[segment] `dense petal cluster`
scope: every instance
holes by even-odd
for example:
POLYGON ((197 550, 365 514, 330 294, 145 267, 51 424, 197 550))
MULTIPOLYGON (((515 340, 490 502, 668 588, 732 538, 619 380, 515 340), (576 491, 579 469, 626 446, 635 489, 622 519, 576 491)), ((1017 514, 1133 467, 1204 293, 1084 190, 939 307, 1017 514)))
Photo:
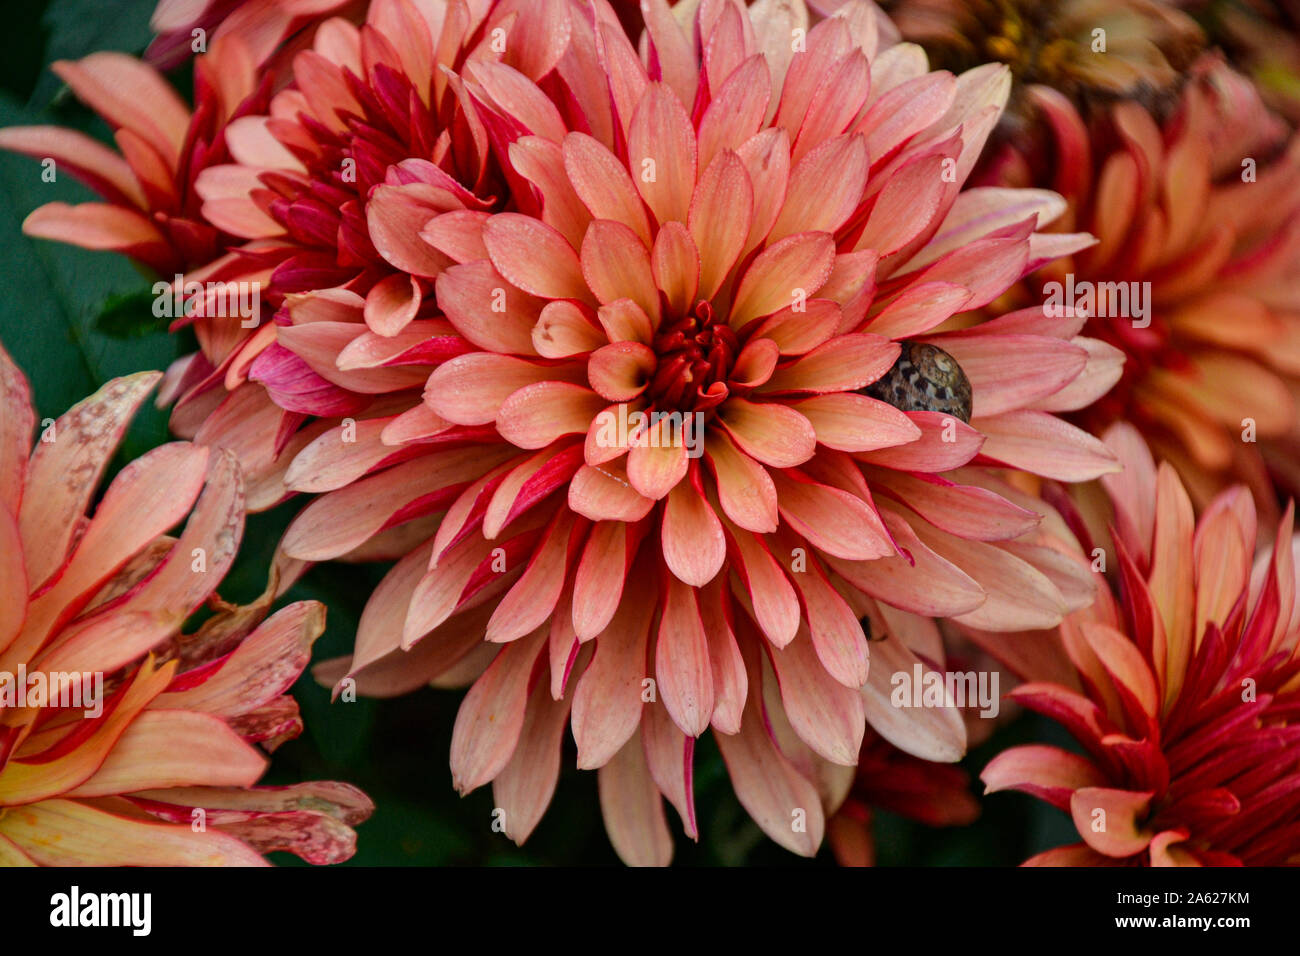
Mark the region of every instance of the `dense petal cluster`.
POLYGON ((1125 473, 1103 479, 1111 501, 1115 589, 1103 589, 1095 606, 1067 618, 1059 634, 1075 672, 1071 687, 1040 681, 1019 686, 1011 696, 1021 704, 1057 720, 1082 744, 1083 755, 1044 745, 1016 747, 995 758, 981 775, 990 790, 1019 789, 1071 813, 1082 842, 1043 853, 1028 862, 1037 865, 1278 865, 1300 860, 1300 737, 1294 720, 1300 703, 1300 579, 1297 575, 1300 537, 1293 534, 1293 510, 1288 508, 1276 532, 1275 544, 1257 552, 1256 511, 1250 494, 1240 486, 1217 495, 1197 521, 1183 484, 1167 462, 1157 468, 1139 434, 1128 426, 1115 426, 1107 436, 1125 464, 1125 473))
POLYGON ((288 850, 315 864, 350 858, 356 841, 351 827, 368 817, 372 805, 360 791, 341 783, 307 782, 285 787, 255 787, 267 764, 255 743, 270 749, 302 730, 296 704, 286 693, 308 662, 312 644, 324 628, 324 607, 301 601, 266 617, 274 592, 246 608, 224 605, 214 591, 236 556, 244 521, 242 480, 233 456, 186 443, 164 444, 121 470, 90 515, 85 511, 133 413, 161 376, 146 372, 113 381, 45 428, 31 452, 34 417, 27 381, 0 348, 0 599, 0 865, 261 865, 265 851, 288 850), (188 616, 206 603, 217 612, 192 634, 181 630, 188 616), (166 533, 189 515, 178 538, 166 533))
POLYGON ((1176 465, 1199 507, 1231 481, 1248 483, 1264 514, 1275 514, 1274 483, 1293 492, 1300 487, 1300 291, 1300 191, 1295 190, 1300 144, 1264 107, 1254 86, 1217 60, 1202 61, 1184 90, 1178 110, 1163 120, 1133 101, 1118 103, 1093 131, 1057 92, 1039 86, 1031 91, 1047 123, 1049 146, 1040 152, 1010 147, 990 159, 989 178, 1002 183, 1049 183, 1071 202, 1068 226, 1093 231, 1099 244, 1052 265, 1026 285, 1025 297, 1040 302, 1054 280, 1066 294, 1050 306, 1078 307, 1092 314, 1085 331, 1122 351, 1127 359, 1120 385, 1077 419, 1096 434, 1118 418, 1133 421, 1161 457, 1176 465))
POLYGON ((948 615, 985 629, 1050 627, 1087 598, 1078 571, 1013 542, 1037 529, 1042 515, 982 486, 984 464, 1081 481, 1115 467, 1104 446, 1056 416, 1094 401, 1118 376, 1118 354, 1079 333, 1083 319, 1046 320, 1033 309, 967 329, 939 328, 960 310, 983 307, 1034 268, 1091 240, 1034 232, 1064 208, 1046 191, 961 188, 1008 95, 1005 69, 932 74, 915 46, 880 47, 875 13, 851 2, 812 28, 803 5, 726 3, 681 10, 645 3, 646 37, 639 54, 608 7, 547 6, 568 25, 568 48, 541 73, 485 57, 465 63, 463 88, 513 200, 506 208, 422 201, 438 187, 402 176, 429 163, 396 162, 367 201, 394 200, 366 221, 375 248, 385 247, 400 300, 352 278, 335 288, 288 293, 276 343, 344 393, 367 396, 354 414, 301 405, 335 424, 295 457, 286 487, 320 495, 290 527, 283 549, 299 560, 400 558, 365 610, 354 657, 321 672, 378 695, 477 678, 457 722, 452 773, 462 791, 493 781, 512 836, 522 841, 550 801, 563 726, 571 722, 581 767, 600 769, 608 826, 625 859, 661 862, 671 850, 657 794, 667 795, 695 835, 689 784, 692 740, 713 725, 741 800, 774 839, 802 853, 815 851, 823 825, 815 782, 854 764, 866 722, 911 749, 952 761, 965 745, 959 716, 902 717, 888 705, 889 673, 918 659, 903 641, 889 642, 884 667, 870 667, 861 617, 948 615), (791 832, 792 808, 808 812, 807 830, 791 832))

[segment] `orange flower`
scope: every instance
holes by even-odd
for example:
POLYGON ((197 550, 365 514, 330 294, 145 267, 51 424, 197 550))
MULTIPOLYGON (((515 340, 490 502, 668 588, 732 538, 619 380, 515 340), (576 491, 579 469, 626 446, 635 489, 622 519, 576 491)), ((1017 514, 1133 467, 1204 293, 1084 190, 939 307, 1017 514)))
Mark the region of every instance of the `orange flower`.
POLYGON ((1229 482, 1246 482, 1264 514, 1277 515, 1273 483, 1293 492, 1300 488, 1300 301, 1295 277, 1300 266, 1300 145, 1264 107, 1253 85, 1218 61, 1200 63, 1184 91, 1178 111, 1163 121, 1132 100, 1114 105, 1102 127, 1091 133, 1077 112, 1058 92, 1038 86, 1031 91, 1050 132, 1051 149, 1040 152, 1009 147, 990 159, 988 178, 1007 184, 1050 183, 1072 203, 1065 224, 1095 232, 1100 243, 1052 265, 1027 285, 1024 295, 1041 302, 1051 281, 1097 293, 1086 330, 1126 354, 1125 370, 1119 386, 1094 406, 1079 413, 1078 420, 1096 433, 1121 417, 1137 426, 1159 455, 1177 466, 1195 502, 1202 507, 1229 482), (1127 299, 1143 303, 1140 310, 1122 304, 1127 299))
POLYGON ((1289 507, 1277 530, 1275 544, 1257 554, 1256 511, 1249 492, 1239 486, 1217 495, 1197 522, 1184 485, 1167 462, 1156 468, 1143 441, 1130 426, 1116 425, 1106 438, 1127 466, 1123 474, 1102 479, 1112 503, 1114 591, 1104 590, 1093 608, 1072 614, 1059 633, 1077 675, 1077 689, 1042 681, 1021 685, 1011 695, 1014 700, 1063 724, 1083 746, 1084 756, 1041 744, 1014 748, 992 760, 981 776, 990 791, 1018 788, 1071 813, 1083 842, 1038 854, 1028 864, 1275 865, 1300 860, 1300 743, 1295 721, 1300 705, 1300 581, 1297 575, 1300 536, 1293 536, 1293 511, 1289 507))
POLYGON ((580 767, 598 769, 608 831, 624 860, 664 863, 672 850, 659 795, 664 794, 696 835, 690 780, 694 740, 712 726, 742 803, 772 838, 800 854, 816 852, 830 800, 821 785, 854 765, 867 722, 910 752, 954 761, 966 743, 960 715, 941 709, 906 719, 889 704, 890 673, 920 660, 904 640, 886 642, 872 668, 860 621, 953 616, 981 629, 1051 627, 1089 595, 1088 573, 1027 542, 1043 517, 990 488, 983 463, 1081 481, 1114 467, 1104 446, 1053 414, 1092 402, 1119 374, 1113 349, 1077 335, 1083 321, 1017 313, 969 330, 938 331, 957 310, 984 305, 1041 262, 1092 240, 1035 233, 1064 207, 1048 192, 960 189, 1006 98, 1008 75, 996 66, 957 76, 927 72, 914 47, 881 51, 870 7, 853 2, 807 32, 805 53, 784 39, 808 20, 801 6, 703 6, 684 28, 661 2, 645 6, 650 25, 643 62, 607 7, 584 19, 562 3, 549 8, 569 18, 570 47, 555 70, 536 82, 508 64, 483 59, 465 65, 465 87, 513 196, 514 209, 375 210, 369 233, 403 223, 402 255, 431 265, 438 308, 385 335, 373 325, 372 291, 348 287, 289 295, 277 343, 341 389, 373 396, 365 412, 317 437, 290 466, 288 488, 320 495, 291 525, 282 547, 297 560, 398 558, 362 615, 354 658, 324 666, 319 675, 379 696, 473 681, 453 736, 452 777, 463 792, 491 782, 512 838, 526 839, 551 799, 564 724, 572 725, 580 767))
POLYGON ((373 809, 362 793, 342 783, 310 782, 287 787, 256 788, 267 762, 253 743, 271 748, 301 731, 296 703, 285 693, 301 672, 324 625, 324 607, 312 601, 290 605, 263 621, 275 592, 242 609, 220 603, 213 591, 235 558, 243 527, 243 485, 233 456, 181 442, 161 446, 121 470, 89 517, 85 509, 133 413, 161 376, 146 372, 112 381, 45 429, 28 459, 34 416, 26 380, 0 348, 0 601, 0 865, 87 865, 264 864, 263 852, 286 849, 313 863, 337 862, 353 855, 355 826, 373 809), (193 634, 182 633, 182 624, 205 600, 218 612, 193 634), (189 520, 178 538, 166 533, 188 514, 189 520))

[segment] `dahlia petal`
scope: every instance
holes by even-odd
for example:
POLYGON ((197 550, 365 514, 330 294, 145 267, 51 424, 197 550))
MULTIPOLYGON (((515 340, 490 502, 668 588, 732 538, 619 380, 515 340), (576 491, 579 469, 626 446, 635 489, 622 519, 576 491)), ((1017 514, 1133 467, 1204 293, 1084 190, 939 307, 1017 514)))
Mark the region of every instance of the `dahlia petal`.
POLYGON ((597 637, 595 654, 579 681, 573 702, 572 731, 578 750, 579 769, 594 769, 610 762, 630 738, 640 748, 634 737, 642 713, 642 688, 646 667, 646 646, 653 610, 648 602, 623 601, 606 629, 597 637))
POLYGON ((963 309, 970 298, 970 293, 962 286, 944 282, 927 282, 910 286, 893 299, 870 322, 866 329, 872 333, 896 339, 921 334, 928 331, 963 309))
POLYGON ((479 352, 462 355, 443 363, 430 374, 424 394, 425 405, 446 420, 461 425, 481 425, 496 421, 509 397, 522 388, 541 383, 575 382, 582 377, 582 368, 559 365, 543 365, 536 362, 510 356, 479 352))
POLYGON ((764 320, 754 332, 752 338, 767 338, 776 343, 782 355, 804 355, 821 345, 832 337, 841 324, 842 311, 838 303, 825 299, 813 299, 804 304, 805 308, 799 311, 793 305, 785 308, 764 320))
POLYGON ((948 253, 998 230, 1022 222, 1031 216, 1035 217, 1036 228, 1043 228, 1060 217, 1066 209, 1066 202, 1061 196, 1048 190, 1019 188, 980 187, 961 191, 958 195, 938 232, 909 262, 909 267, 917 268, 938 260, 948 253))
POLYGON ((1194 565, 1191 545, 1195 522, 1192 505, 1176 473, 1167 463, 1162 462, 1157 469, 1156 480, 1155 515, 1151 552, 1152 568, 1149 584, 1152 601, 1164 625, 1165 644, 1155 651, 1156 676, 1164 688, 1165 702, 1175 699, 1182 686, 1192 649, 1193 636, 1192 631, 1195 600, 1194 565))
POLYGON ((401 332, 415 317, 421 305, 422 293, 419 285, 413 276, 395 274, 380 281, 367 296, 364 313, 367 326, 378 335, 391 337, 401 332))
POLYGON ((610 840, 621 860, 629 866, 666 866, 671 862, 673 847, 659 791, 647 767, 642 741, 634 734, 617 752, 599 766, 598 785, 603 820, 610 840))
POLYGON ((523 387, 512 393, 501 405, 496 418, 497 429, 506 440, 518 447, 529 449, 542 448, 564 435, 585 433, 594 418, 605 406, 605 401, 595 392, 576 384, 559 381, 544 381, 523 387))
POLYGON ((1087 360, 1084 368, 1075 379, 1056 392, 1032 403, 1029 407, 1046 412, 1062 412, 1079 411, 1091 405, 1108 392, 1121 378, 1126 360, 1123 351, 1100 340, 1080 336, 1072 339, 1072 344, 1081 348, 1087 353, 1087 360))
POLYGON ((861 395, 845 392, 833 394, 816 395, 793 406, 812 423, 819 443, 841 451, 867 451, 906 444, 920 437, 920 429, 902 412, 884 402, 861 395))
POLYGON ((488 213, 475 210, 455 210, 437 215, 430 219, 420 231, 420 238, 438 251, 458 264, 462 264, 488 258, 488 251, 482 240, 482 228, 491 217, 488 213))
MULTIPOLYGON (((150 664, 138 670, 101 718, 92 725, 88 734, 72 749, 57 749, 50 757, 39 762, 10 759, 0 771, 0 806, 24 806, 24 814, 32 809, 31 805, 69 791, 91 778, 104 762, 117 742, 149 701, 158 695, 169 682, 176 668, 173 662, 155 670, 150 664)), ((8 826, 1 826, 0 830, 14 840, 14 831, 8 826)), ((10 812, 6 817, 22 816, 10 812)))
POLYGON ((149 710, 195 711, 226 717, 237 717, 262 706, 288 692, 309 662, 313 643, 324 632, 325 608, 316 602, 302 601, 283 608, 262 623, 231 652, 221 660, 220 666, 198 683, 190 680, 184 689, 166 691, 150 703, 149 710))
POLYGON ((686 222, 689 202, 696 179, 696 139, 690 119, 678 97, 663 83, 653 82, 647 85, 631 121, 628 133, 628 163, 632 170, 639 173, 635 181, 638 191, 660 224, 671 221, 686 222))
POLYGON ((873 382, 890 369, 902 351, 899 344, 879 336, 859 333, 834 337, 776 372, 762 388, 763 392, 798 391, 819 393, 836 392, 852 392, 873 382))
POLYGON ((705 170, 692 194, 688 217, 690 231, 699 254, 699 296, 705 300, 711 300, 726 279, 747 243, 753 219, 754 192, 744 165, 734 153, 728 150, 720 153, 705 170))
POLYGON ((654 324, 658 325, 660 314, 659 292, 654 282, 649 250, 633 231, 621 223, 605 220, 594 220, 588 228, 581 247, 581 267, 586 284, 601 305, 625 299, 635 302, 654 324))
POLYGON ((741 730, 733 735, 718 735, 715 740, 721 752, 738 799, 747 812, 769 837, 786 849, 803 856, 813 857, 820 845, 824 828, 824 818, 820 799, 813 784, 800 774, 781 753, 768 734, 757 697, 751 693, 748 700, 741 730), (805 827, 797 829, 791 823, 800 817, 804 817, 805 827))
POLYGON ((753 191, 754 208, 748 240, 745 245, 746 252, 756 248, 765 238, 778 216, 787 188, 790 171, 790 142, 788 132, 783 128, 766 128, 742 143, 736 150, 737 155, 745 165, 753 191))
MULTIPOLYGON (((946 197, 951 195, 953 184, 943 177, 944 162, 950 157, 925 155, 892 172, 876 197, 867 221, 854 246, 856 250, 872 249, 882 257, 893 255, 915 243, 920 243, 935 225, 946 197)), ((912 267, 909 256, 907 269, 912 267)))
POLYGON ((708 456, 717 484, 720 502, 726 515, 742 528, 759 533, 775 532, 778 519, 776 488, 765 468, 742 451, 724 434, 713 434, 709 438, 708 456))
POLYGON ((358 395, 387 393, 405 387, 415 387, 423 382, 426 371, 417 367, 394 367, 378 369, 339 370, 337 363, 341 352, 359 337, 368 334, 367 327, 353 323, 316 322, 309 326, 280 326, 276 328, 276 341, 259 353, 248 373, 250 379, 265 386, 282 409, 306 412, 323 416, 345 415, 359 411, 358 395))
POLYGON ((608 341, 600 326, 589 320, 583 310, 569 300, 559 300, 548 303, 543 309, 531 333, 533 347, 540 356, 553 359, 582 355, 598 349, 608 341))
POLYGON ((24 235, 57 241, 92 250, 120 252, 163 271, 169 267, 173 254, 164 236, 151 221, 139 212, 123 207, 94 202, 71 205, 61 202, 50 202, 36 209, 23 222, 24 235))
POLYGON ((963 334, 956 333, 938 336, 927 341, 942 348, 956 359, 969 380, 974 401, 972 415, 978 417, 990 416, 1022 408, 1057 392, 1081 373, 1087 361, 1087 354, 1083 349, 1048 336, 963 334))
POLYGON ((666 0, 647 0, 642 12, 646 25, 646 36, 654 51, 654 59, 658 64, 660 80, 664 83, 663 92, 671 90, 682 104, 694 103, 699 77, 699 72, 691 41, 673 15, 666 0))
POLYGON ((458 333, 480 348, 501 354, 536 355, 531 334, 544 305, 540 300, 517 289, 503 278, 487 260, 449 267, 436 279, 436 293, 439 306, 458 333))
POLYGON ((0 824, 0 833, 36 862, 46 866, 125 865, 153 866, 185 864, 199 866, 267 866, 267 860, 243 842, 214 828, 206 832, 194 832, 191 826, 166 824, 115 815, 76 801, 46 800, 26 807, 21 814, 10 813, 0 824))
MULTIPOLYGON (((888 58, 891 51, 886 52, 872 64, 873 94, 877 97, 855 130, 866 136, 871 163, 876 163, 914 135, 936 124, 952 104, 956 90, 956 79, 947 72, 925 72, 921 75, 905 77, 901 71, 897 74, 899 81, 878 74, 892 66, 888 58), (890 88, 882 90, 887 84, 893 84, 890 88)), ((904 51, 893 51, 895 58, 904 51)))
POLYGON ((654 506, 656 500, 642 495, 630 484, 624 469, 608 463, 597 465, 584 465, 575 475, 570 485, 568 499, 569 507, 579 514, 593 521, 635 522, 646 516, 654 506))
POLYGON ((458 710, 452 737, 450 762, 455 788, 464 795, 495 778, 507 765, 516 749, 523 726, 528 696, 528 680, 545 638, 545 631, 540 629, 525 638, 509 643, 500 650, 487 670, 471 687, 458 710))
POLYGON ((899 640, 885 640, 875 644, 872 650, 872 664, 867 685, 861 690, 867 721, 876 732, 899 749, 920 759, 943 763, 953 763, 961 759, 967 749, 967 735, 960 709, 946 701, 943 706, 911 707, 896 707, 891 699, 895 688, 894 676, 900 674, 913 675, 917 667, 929 668, 899 640))
POLYGON ((902 556, 881 558, 876 560, 848 562, 827 556, 827 562, 839 575, 865 593, 915 614, 946 617, 968 613, 983 604, 986 598, 983 588, 968 574, 938 553, 925 546, 906 522, 886 509, 882 514, 890 534, 904 552, 902 556))
POLYGON ((764 464, 777 468, 797 467, 815 454, 816 434, 809 420, 789 406, 771 403, 756 403, 740 398, 730 398, 723 407, 723 414, 719 418, 728 435, 743 452, 764 464))
POLYGON ((633 544, 638 543, 625 523, 618 521, 599 521, 593 527, 586 542, 575 576, 572 606, 572 624, 577 640, 584 642, 598 635, 609 625, 621 601, 633 544))
POLYGON ((567 560, 577 541, 576 516, 566 509, 560 509, 532 556, 523 574, 497 606, 488 624, 485 640, 492 643, 506 643, 518 640, 548 621, 558 601, 566 579, 567 560))
POLYGON ((963 538, 984 541, 1007 541, 1028 533, 1038 526, 1042 519, 1038 513, 1018 506, 995 492, 983 488, 956 484, 940 476, 881 469, 871 475, 871 486, 882 488, 935 526, 963 538))
POLYGON ((425 500, 432 500, 458 485, 471 481, 518 452, 506 446, 471 446, 466 448, 442 450, 392 467, 316 499, 301 512, 287 530, 280 546, 286 555, 307 561, 329 560, 349 552, 383 529, 392 518, 425 500))
POLYGON ((1042 745, 1025 745, 1012 748, 999 754, 988 763, 979 776, 989 793, 1012 789, 1030 794, 1068 812, 1072 793, 1080 788, 1101 786, 1105 781, 1105 775, 1088 759, 1057 747, 1042 745))
POLYGON ((845 686, 856 690, 866 683, 868 676, 869 653, 862 625, 853 610, 828 581, 820 567, 814 563, 813 573, 800 574, 792 578, 807 610, 808 627, 813 647, 822 666, 834 680, 845 686))
POLYGON ((921 540, 960 567, 984 589, 988 597, 980 607, 955 619, 977 628, 998 631, 1031 630, 1054 627, 1060 623, 1068 609, 1063 597, 1049 578, 1040 571, 1001 548, 985 543, 958 538, 918 520, 912 526, 921 540))
POLYGON ((735 150, 757 133, 765 117, 772 90, 770 70, 766 56, 752 55, 736 68, 712 97, 699 123, 698 129, 699 167, 707 170, 722 150, 735 150))
MULTIPOLYGON (((504 114, 511 117, 529 133, 559 143, 565 138, 565 124, 557 108, 531 80, 518 70, 505 64, 477 58, 468 66, 469 75, 483 88, 504 114)), ((521 38, 526 34, 520 31, 521 38)))
POLYGON ((51 68, 69 86, 78 97, 115 128, 124 126, 162 149, 170 167, 175 169, 190 127, 190 113, 182 100, 158 72, 136 58, 118 52, 96 52, 76 62, 63 60, 55 62, 51 68))
POLYGON ((568 484, 573 475, 582 464, 582 445, 574 444, 559 452, 548 449, 538 453, 512 469, 498 485, 484 513, 482 527, 483 536, 489 540, 497 538, 501 531, 527 510, 546 499, 555 491, 568 484))
POLYGON ((7 507, 0 505, 0 651, 4 650, 19 633, 26 618, 29 587, 27 573, 23 563, 24 549, 18 526, 7 507))
POLYGON ((657 501, 667 496, 671 490, 685 478, 689 465, 687 451, 680 438, 672 435, 668 420, 661 420, 638 437, 628 454, 627 469, 628 478, 633 488, 644 497, 657 501))
POLYGON ((948 414, 928 411, 903 413, 922 431, 920 437, 907 444, 853 454, 863 462, 903 471, 934 473, 948 471, 968 463, 981 448, 986 439, 980 432, 948 414))
POLYGON ((772 477, 776 488, 779 511, 791 528, 821 552, 848 560, 873 560, 897 553, 880 517, 870 503, 847 491, 821 483, 793 472, 773 472, 772 477))
POLYGON ((672 720, 666 708, 651 707, 647 712, 641 726, 641 735, 647 766, 657 788, 677 809, 687 836, 698 839, 693 789, 693 769, 694 739, 686 736, 672 720))
MULTIPOLYGON (((74 554, 53 587, 31 603, 26 630, 37 639, 43 638, 54 614, 67 617, 72 609, 78 609, 93 589, 159 536, 178 523, 189 511, 203 486, 210 450, 183 442, 160 446, 129 464, 112 482, 81 537, 74 554)), ((30 540, 24 530, 24 540, 30 540)))
POLYGON ((714 578, 722 568, 725 558, 725 541, 721 524, 712 507, 691 482, 682 481, 675 485, 667 498, 660 530, 665 563, 678 580, 694 587, 702 587, 714 578))
POLYGON ((504 833, 518 845, 522 845, 540 820, 554 793, 559 774, 562 739, 570 709, 570 701, 552 701, 544 682, 539 681, 530 695, 518 743, 509 762, 493 780, 493 805, 502 808, 504 833))
POLYGON ((1070 807, 1076 828, 1089 847, 1106 856, 1115 857, 1127 857, 1142 852, 1150 844, 1152 833, 1141 831, 1137 820, 1145 817, 1152 797, 1151 792, 1139 792, 1099 787, 1087 787, 1076 790, 1071 796, 1070 807), (1104 821, 1101 830, 1095 826, 1098 820, 1104 821))
POLYGON ((1116 470, 1118 466, 1111 454, 1101 442, 1074 426, 1044 412, 1021 410, 981 419, 977 424, 985 439, 980 454, 990 459, 1037 474, 1063 481, 1087 481, 1116 470))
POLYGON ((91 797, 112 795, 139 790, 198 785, 248 787, 257 782, 268 762, 218 717, 182 710, 150 710, 138 715, 121 736, 98 769, 88 780, 65 792, 69 797, 91 797))
POLYGON ((146 200, 131 167, 124 158, 96 140, 78 131, 51 126, 12 126, 0 131, 0 149, 16 152, 40 160, 52 158, 60 169, 66 169, 112 204, 146 208, 146 200))
POLYGON ((652 268, 655 284, 662 291, 670 309, 684 314, 698 298, 701 268, 701 257, 688 229, 680 223, 670 222, 659 230, 655 238, 652 253, 652 268))
POLYGON ((652 340, 654 327, 649 317, 642 308, 630 299, 620 299, 600 307, 597 312, 598 319, 611 343, 631 341, 647 344, 652 340))
POLYGON ((835 256, 835 247, 832 237, 824 233, 800 233, 783 239, 764 250, 749 266, 739 284, 733 302, 729 320, 733 328, 740 329, 750 320, 772 314, 787 306, 814 296, 830 276, 835 256))
MULTIPOLYGON (((811 100, 795 138, 793 158, 797 161, 818 151, 833 137, 846 131, 860 116, 870 91, 870 53, 860 48, 849 51, 825 76, 811 100)), ((846 192, 855 207, 861 195, 861 187, 865 186, 868 161, 865 138, 855 134, 853 138, 861 145, 861 160, 860 183, 856 160, 852 160, 838 170, 849 183, 859 188, 854 196, 852 185, 846 192)), ((866 9, 859 4, 857 10, 866 9)))
POLYGON ((856 766, 866 724, 862 696, 856 688, 850 688, 834 679, 826 670, 816 654, 806 628, 801 627, 799 635, 783 648, 770 648, 768 652, 778 679, 784 711, 799 738, 824 759, 842 766, 856 766))
POLYGON ((794 638, 799 626, 801 614, 797 596, 781 565, 772 554, 762 537, 740 529, 733 529, 730 536, 736 547, 736 558, 748 599, 752 602, 755 620, 769 640, 778 647, 785 646, 794 638))
POLYGON ((695 588, 670 577, 666 582, 667 593, 663 606, 655 654, 655 671, 663 704, 677 727, 690 737, 698 737, 708 728, 713 709, 712 669, 707 640, 700 617, 695 588))
MULTIPOLYGON (((57 440, 38 443, 26 471, 26 486, 43 489, 41 494, 25 496, 17 515, 25 548, 28 581, 34 593, 63 564, 78 524, 129 421, 161 376, 155 372, 144 372, 113 381, 57 419, 50 434, 57 440)), ((24 403, 14 423, 29 422, 16 429, 26 439, 31 428, 30 404, 24 403), (29 414, 20 413, 25 406, 29 414)), ((26 457, 23 453, 8 469, 16 470, 26 457)), ((7 376, 8 394, 12 393, 14 379, 7 376)))
POLYGON ((440 190, 422 183, 401 186, 382 184, 375 187, 366 203, 366 220, 370 238, 379 254, 396 269, 416 276, 434 278, 450 264, 450 259, 425 242, 420 235, 426 224, 441 213, 448 211, 448 202, 437 198, 440 190))
POLYGON ((622 223, 635 233, 648 248, 653 238, 647 213, 625 165, 601 143, 585 134, 572 131, 563 140, 563 162, 573 189, 586 206, 592 218, 622 223))
POLYGON ((742 656, 724 607, 727 583, 716 579, 700 591, 699 598, 701 616, 708 642, 713 677, 714 699, 712 726, 718 733, 731 734, 739 733, 748 689, 748 678, 742 656))
POLYGON ((1123 864, 1097 852, 1084 843, 1078 843, 1051 849, 1035 855, 1023 862, 1021 866, 1030 867, 1114 866, 1123 864))
POLYGON ((1079 624, 1080 632, 1116 684, 1125 688, 1152 718, 1158 717, 1161 705, 1155 679, 1136 644, 1115 629, 1096 622, 1084 621, 1079 624))
POLYGON ((500 213, 483 226, 483 238, 493 265, 509 282, 530 295, 551 299, 568 298, 595 304, 586 284, 578 255, 561 233, 541 221, 515 213, 500 213))

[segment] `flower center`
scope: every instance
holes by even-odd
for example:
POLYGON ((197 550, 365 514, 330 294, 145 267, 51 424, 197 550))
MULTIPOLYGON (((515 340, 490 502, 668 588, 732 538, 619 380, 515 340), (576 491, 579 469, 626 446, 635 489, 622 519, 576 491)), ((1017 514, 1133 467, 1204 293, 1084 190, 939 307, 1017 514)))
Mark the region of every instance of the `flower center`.
POLYGON ((716 316, 710 303, 701 300, 689 314, 662 324, 651 345, 657 357, 656 370, 645 394, 660 409, 687 412, 704 412, 712 410, 726 399, 730 391, 727 381, 740 348, 739 338, 726 322, 716 316))

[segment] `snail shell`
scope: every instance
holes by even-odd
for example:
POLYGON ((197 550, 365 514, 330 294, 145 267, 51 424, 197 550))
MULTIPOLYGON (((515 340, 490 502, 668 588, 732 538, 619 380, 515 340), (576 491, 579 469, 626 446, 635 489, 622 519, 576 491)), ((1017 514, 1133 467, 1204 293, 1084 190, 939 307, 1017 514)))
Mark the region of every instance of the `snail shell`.
POLYGON ((878 380, 861 390, 868 396, 885 402, 903 411, 931 411, 949 414, 969 424, 972 407, 972 390, 968 378, 955 358, 937 346, 903 340, 901 353, 892 367, 878 380))

